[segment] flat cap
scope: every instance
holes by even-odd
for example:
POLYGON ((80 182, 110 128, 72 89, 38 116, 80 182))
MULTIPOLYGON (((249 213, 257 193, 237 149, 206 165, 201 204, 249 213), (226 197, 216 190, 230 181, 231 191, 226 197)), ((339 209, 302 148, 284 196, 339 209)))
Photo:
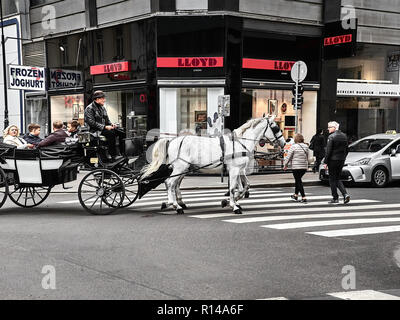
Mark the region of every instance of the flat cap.
POLYGON ((105 95, 103 91, 99 90, 97 92, 96 90, 93 94, 93 100, 100 98, 106 97, 105 96, 105 95))

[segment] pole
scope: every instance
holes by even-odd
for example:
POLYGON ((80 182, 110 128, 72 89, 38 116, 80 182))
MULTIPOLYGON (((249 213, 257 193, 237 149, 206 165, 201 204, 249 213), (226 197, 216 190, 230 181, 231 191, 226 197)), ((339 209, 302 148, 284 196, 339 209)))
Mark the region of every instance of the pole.
POLYGON ((296 110, 295 121, 295 134, 297 134, 298 128, 298 103, 297 99, 298 95, 298 80, 296 80, 295 98, 295 106, 296 110))
POLYGON ((4 129, 8 127, 9 123, 8 114, 8 100, 7 93, 8 95, 7 88, 7 78, 6 73, 7 71, 5 49, 4 26, 3 15, 2 0, 0 0, 0 7, 1 27, 2 33, 1 37, 2 53, 3 73, 4 96, 4 129))

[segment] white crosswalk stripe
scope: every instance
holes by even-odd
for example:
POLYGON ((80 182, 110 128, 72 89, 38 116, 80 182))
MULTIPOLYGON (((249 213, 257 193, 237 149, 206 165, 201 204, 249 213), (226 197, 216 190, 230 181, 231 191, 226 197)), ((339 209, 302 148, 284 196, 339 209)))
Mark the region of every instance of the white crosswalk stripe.
MULTIPOLYGON (((324 296, 314 297, 315 300, 324 299, 331 297, 336 299, 345 300, 400 300, 400 296, 380 291, 374 290, 359 290, 355 291, 348 291, 338 292, 326 293, 324 296)), ((280 297, 275 297, 260 299, 256 300, 291 300, 291 298, 279 296, 280 297)), ((305 298, 308 300, 313 300, 313 298, 305 298)), ((391 290, 386 290, 389 291, 391 290)))
MULTIPOLYGON (((206 206, 201 203, 190 203, 190 199, 196 201, 197 198, 187 199, 188 205, 192 214, 188 217, 202 219, 209 219, 226 218, 221 221, 225 222, 239 224, 262 222, 270 222, 270 224, 259 225, 260 227, 277 230, 302 230, 306 229, 305 233, 312 235, 327 237, 332 237, 349 236, 396 232, 400 232, 400 210, 394 210, 400 207, 400 203, 377 203, 381 201, 370 199, 353 199, 350 204, 331 205, 326 201, 320 201, 318 200, 329 199, 330 196, 313 195, 306 198, 310 201, 306 204, 289 202, 287 194, 276 192, 267 195, 262 192, 251 196, 252 199, 242 200, 241 204, 245 213, 239 217, 224 209, 223 212, 203 213, 206 206), (306 230, 314 228, 331 227, 334 226, 342 226, 342 229, 329 230, 306 230), (351 226, 360 225, 360 228, 354 228, 343 229, 346 225, 351 226), (374 224, 379 225, 372 227, 363 227, 367 224, 374 224), (275 223, 275 222, 287 220, 285 223, 275 223)), ((213 202, 214 198, 210 196, 207 206, 214 205, 218 205, 218 201, 213 202)))

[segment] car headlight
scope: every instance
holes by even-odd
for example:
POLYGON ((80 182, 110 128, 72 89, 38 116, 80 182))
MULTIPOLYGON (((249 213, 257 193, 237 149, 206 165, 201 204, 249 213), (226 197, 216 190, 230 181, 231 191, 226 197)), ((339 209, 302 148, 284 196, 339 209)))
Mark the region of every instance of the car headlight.
POLYGON ((355 162, 347 164, 350 166, 354 166, 367 165, 370 163, 371 159, 372 158, 363 158, 355 162))

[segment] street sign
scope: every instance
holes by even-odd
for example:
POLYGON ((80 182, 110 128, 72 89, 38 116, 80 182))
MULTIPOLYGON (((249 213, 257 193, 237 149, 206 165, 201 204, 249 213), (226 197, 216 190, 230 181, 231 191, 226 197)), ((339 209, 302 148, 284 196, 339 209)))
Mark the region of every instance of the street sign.
POLYGON ((307 65, 302 61, 297 61, 293 66, 291 70, 291 77, 293 81, 297 83, 300 82, 304 81, 305 77, 306 79, 308 68, 307 70, 307 65))
POLYGON ((218 96, 218 113, 223 116, 225 117, 230 116, 230 95, 220 95, 222 96, 218 96))

